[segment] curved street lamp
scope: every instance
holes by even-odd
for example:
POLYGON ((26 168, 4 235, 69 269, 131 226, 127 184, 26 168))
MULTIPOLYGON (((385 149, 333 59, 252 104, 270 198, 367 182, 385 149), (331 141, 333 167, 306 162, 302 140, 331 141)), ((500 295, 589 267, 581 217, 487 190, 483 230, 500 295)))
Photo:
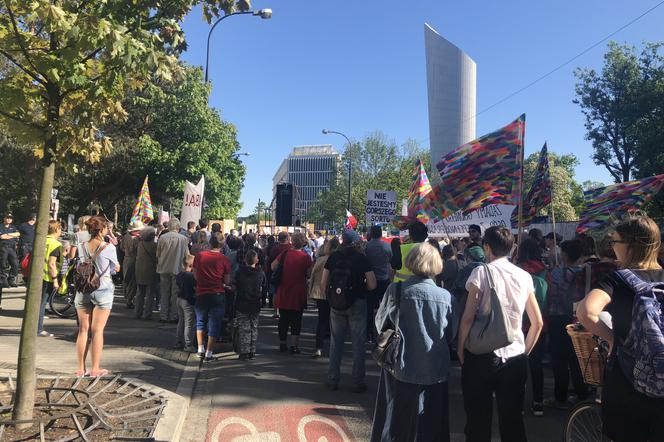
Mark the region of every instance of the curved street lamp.
POLYGON ((348 184, 347 205, 347 211, 351 212, 351 154, 352 153, 350 149, 352 144, 349 138, 344 134, 340 132, 326 129, 322 129, 322 133, 326 135, 329 134, 336 134, 341 136, 345 138, 348 144, 347 151, 348 149, 348 184))
POLYGON ((270 19, 272 16, 272 9, 267 8, 255 11, 251 10, 247 11, 242 11, 236 12, 222 16, 213 24, 208 34, 207 41, 206 53, 205 76, 205 81, 207 84, 208 80, 209 57, 210 45, 210 41, 212 33, 218 24, 224 19, 231 16, 238 15, 246 15, 250 14, 254 16, 260 17, 262 19, 270 19))

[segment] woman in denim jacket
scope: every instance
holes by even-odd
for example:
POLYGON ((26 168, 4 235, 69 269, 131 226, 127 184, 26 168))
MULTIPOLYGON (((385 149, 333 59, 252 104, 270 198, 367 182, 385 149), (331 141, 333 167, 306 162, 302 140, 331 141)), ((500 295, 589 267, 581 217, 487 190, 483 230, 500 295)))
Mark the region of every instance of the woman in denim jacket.
POLYGON ((371 441, 421 441, 426 440, 449 441, 448 384, 448 375, 450 363, 449 344, 453 340, 456 327, 456 317, 452 309, 450 292, 435 285, 434 277, 442 271, 443 263, 439 253, 429 243, 421 243, 414 247, 406 257, 405 265, 414 275, 404 282, 391 284, 388 288, 376 316, 376 328, 382 330, 395 323, 397 311, 396 298, 400 283, 399 330, 402 338, 394 373, 382 370, 377 396, 371 441))

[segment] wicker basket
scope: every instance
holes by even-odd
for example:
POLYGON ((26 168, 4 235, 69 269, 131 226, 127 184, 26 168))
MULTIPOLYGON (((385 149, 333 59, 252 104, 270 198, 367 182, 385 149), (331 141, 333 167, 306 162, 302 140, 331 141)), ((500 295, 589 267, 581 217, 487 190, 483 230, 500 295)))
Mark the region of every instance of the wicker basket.
POLYGON ((574 324, 566 325, 567 332, 571 338, 573 345, 583 376, 585 382, 590 385, 601 386, 603 382, 604 369, 606 364, 606 356, 600 352, 597 340, 593 334, 587 331, 578 328, 579 326, 574 324))

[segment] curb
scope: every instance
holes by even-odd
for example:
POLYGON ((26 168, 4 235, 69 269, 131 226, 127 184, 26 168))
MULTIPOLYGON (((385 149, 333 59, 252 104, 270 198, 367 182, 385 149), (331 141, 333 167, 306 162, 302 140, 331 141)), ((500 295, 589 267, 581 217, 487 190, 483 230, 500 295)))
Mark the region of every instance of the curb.
POLYGON ((160 394, 167 399, 167 404, 153 434, 155 442, 179 442, 193 393, 200 371, 200 361, 192 354, 190 354, 185 367, 182 373, 175 393, 166 390, 158 389, 160 394))

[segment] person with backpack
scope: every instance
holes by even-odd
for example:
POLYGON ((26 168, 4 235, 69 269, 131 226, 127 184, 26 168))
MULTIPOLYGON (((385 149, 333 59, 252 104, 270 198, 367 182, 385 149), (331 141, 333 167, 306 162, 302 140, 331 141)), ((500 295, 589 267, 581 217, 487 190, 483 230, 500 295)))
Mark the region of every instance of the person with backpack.
POLYGON ((549 342, 554 378, 554 399, 546 403, 558 409, 569 409, 568 396, 568 387, 570 376, 577 396, 579 400, 585 400, 588 395, 588 388, 584 382, 581 370, 570 338, 566 330, 566 326, 574 322, 574 303, 582 299, 585 294, 582 286, 577 285, 578 275, 584 270, 581 261, 584 245, 578 238, 560 243, 562 262, 562 266, 552 270, 548 284, 547 301, 548 309, 548 330, 549 342))
POLYGON ((309 297, 315 301, 318 313, 315 342, 315 349, 311 358, 321 358, 325 339, 330 338, 330 307, 325 290, 321 285, 323 271, 326 263, 330 255, 336 251, 340 244, 338 237, 332 237, 319 249, 320 253, 314 264, 309 282, 309 297))
POLYGON ((596 285, 580 304, 577 311, 577 316, 582 325, 589 331, 608 341, 611 351, 611 356, 605 371, 602 395, 602 433, 615 442, 664 441, 664 315, 661 310, 664 299, 664 271, 657 261, 657 255, 662 246, 659 227, 652 219, 644 215, 631 215, 617 226, 611 236, 612 245, 621 269, 610 274, 596 285), (612 329, 599 318, 604 310, 612 315, 612 329))
MULTIPOLYGON (((548 285, 547 281, 548 273, 542 256, 543 252, 538 239, 528 237, 521 244, 518 251, 517 260, 517 265, 526 271, 531 275, 535 291, 535 296, 541 312, 546 312, 546 297, 548 289, 548 285)), ((544 381, 544 373, 542 363, 546 349, 546 337, 545 333, 547 322, 545 317, 543 317, 544 327, 539 337, 528 358, 533 391, 533 400, 531 406, 531 410, 534 416, 540 417, 544 415, 543 395, 544 381)), ((526 317, 524 320, 524 332, 527 332, 530 325, 526 317)))
POLYGON ((291 354, 300 354, 299 341, 302 323, 302 315, 307 303, 307 282, 313 263, 310 256, 302 250, 308 242, 303 232, 296 232, 291 236, 292 249, 286 249, 272 262, 271 267, 274 274, 281 267, 281 277, 275 293, 275 306, 279 312, 278 330, 280 343, 279 349, 282 353, 289 350, 291 354), (287 343, 288 329, 291 328, 292 344, 289 349, 287 343))
POLYGON ((489 442, 491 438, 494 395, 498 409, 500 439, 504 442, 523 442, 527 440, 522 412, 527 378, 527 356, 533 349, 543 325, 531 276, 507 260, 514 245, 514 238, 509 228, 493 225, 484 232, 483 245, 488 264, 475 267, 466 284, 468 295, 459 327, 457 353, 462 369, 462 391, 466 416, 465 433, 467 441, 480 442, 489 442), (522 319, 525 312, 531 325, 526 336, 522 330, 522 319))
POLYGON ((330 320, 331 338, 327 385, 328 389, 337 391, 340 380, 340 368, 347 331, 350 330, 353 352, 353 391, 359 393, 365 392, 367 388, 365 381, 365 347, 366 337, 367 305, 366 297, 368 292, 376 289, 377 283, 375 275, 368 259, 359 249, 361 239, 355 230, 345 230, 342 235, 342 246, 328 258, 324 268, 321 285, 326 292, 331 309, 330 320))
POLYGON ((235 319, 238 327, 239 355, 239 360, 249 360, 255 358, 259 315, 261 307, 262 289, 265 284, 265 275, 262 269, 259 265, 259 258, 258 254, 255 250, 251 249, 244 254, 244 265, 241 266, 236 276, 236 297, 235 301, 236 317, 235 319))
POLYGON ((104 340, 103 333, 113 305, 115 287, 111 276, 120 271, 115 245, 104 242, 104 238, 108 233, 107 220, 103 217, 98 215, 90 218, 85 222, 90 237, 89 241, 81 243, 79 253, 81 261, 77 266, 75 273, 77 293, 75 297, 75 306, 77 310, 79 330, 76 342, 78 369, 75 374, 79 377, 87 375, 94 377, 107 375, 109 371, 100 368, 101 357, 104 340), (89 352, 91 356, 91 367, 88 372, 85 367, 85 359, 89 352), (89 334, 93 335, 89 343, 88 339, 89 334))

